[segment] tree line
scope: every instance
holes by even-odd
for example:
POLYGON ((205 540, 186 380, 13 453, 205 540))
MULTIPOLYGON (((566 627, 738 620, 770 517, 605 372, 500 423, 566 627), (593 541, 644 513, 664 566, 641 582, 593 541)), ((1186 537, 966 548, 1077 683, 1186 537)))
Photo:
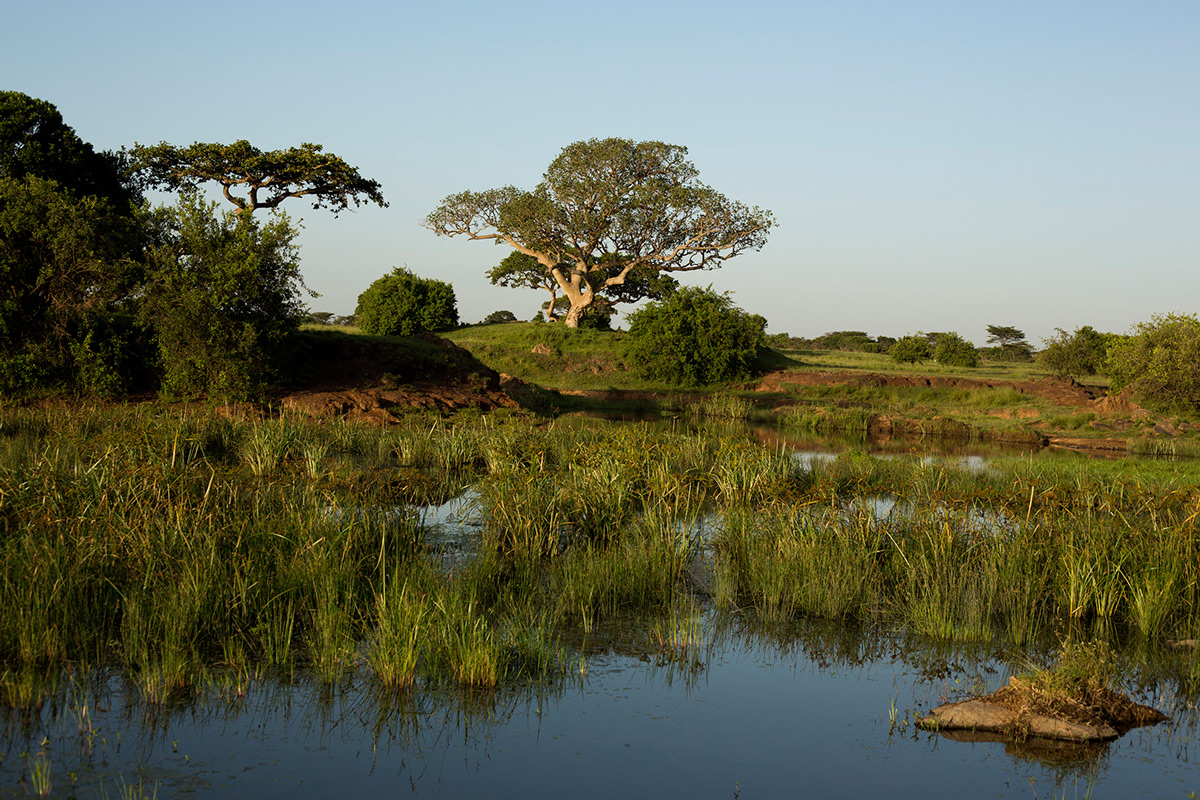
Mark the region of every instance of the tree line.
MULTIPOLYGON (((100 153, 68 127, 53 104, 16 92, 0 92, 0 390, 8 395, 45 389, 109 395, 145 388, 177 396, 249 396, 278 379, 306 312, 296 227, 280 207, 300 197, 334 213, 366 203, 386 207, 381 186, 317 143, 265 152, 247 142, 141 145, 100 153), (152 207, 143 196, 150 187, 179 193, 173 205, 152 207), (203 199, 200 188, 216 183, 232 210, 203 199)), ((433 234, 506 244, 511 252, 486 275, 496 285, 545 290, 544 315, 569 327, 606 327, 617 305, 650 299, 652 304, 630 316, 631 347, 657 380, 694 384, 744 377, 766 342, 764 319, 736 308, 725 293, 680 288, 673 273, 717 268, 740 254, 762 248, 775 222, 771 212, 730 199, 703 182, 682 146, 611 138, 580 141, 564 147, 532 191, 509 186, 448 195, 423 221, 433 234)), ((1064 375, 1105 374, 1111 383, 1165 408, 1200 410, 1200 321, 1192 314, 1157 316, 1123 337, 1086 327, 1050 338, 1037 356, 1047 368, 1064 375)), ((360 295, 355 317, 366 332, 403 335, 458 325, 453 287, 399 268, 376 281, 360 295)), ((1027 361, 1034 351, 1016 327, 988 325, 990 348, 977 348, 954 332, 873 338, 860 331, 825 335, 824 346, 886 351, 898 362, 936 361, 970 368, 981 357, 1027 361)))

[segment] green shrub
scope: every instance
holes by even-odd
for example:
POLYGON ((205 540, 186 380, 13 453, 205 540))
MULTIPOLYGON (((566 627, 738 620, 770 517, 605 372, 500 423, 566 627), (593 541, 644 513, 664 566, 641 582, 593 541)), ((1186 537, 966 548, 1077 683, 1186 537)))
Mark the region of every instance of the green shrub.
POLYGON ((722 381, 746 379, 753 374, 759 349, 764 346, 766 321, 762 316, 750 314, 734 306, 728 295, 697 287, 684 287, 660 301, 651 303, 630 315, 626 346, 627 358, 644 378, 681 386, 702 386, 722 381))
POLYGON ((1113 342, 1109 350, 1105 368, 1113 389, 1129 388, 1139 403, 1164 412, 1200 412, 1200 320, 1195 315, 1173 314, 1156 315, 1148 322, 1138 324, 1133 335, 1113 342))
POLYGON ((1039 363, 1061 376, 1068 377, 1097 374, 1102 370, 1108 347, 1109 335, 1098 332, 1090 326, 1083 326, 1070 335, 1060 328, 1056 328, 1057 336, 1043 340, 1045 347, 1037 356, 1039 363))
POLYGON ((979 356, 976 347, 970 342, 962 338, 955 332, 939 334, 934 352, 934 358, 939 364, 953 366, 973 368, 979 366, 979 356))
POLYGON ((136 247, 137 231, 132 219, 116 211, 107 200, 93 196, 77 196, 57 183, 30 175, 20 179, 0 176, 0 322, 0 391, 16 393, 45 388, 60 388, 96 394, 111 394, 125 387, 128 376, 121 373, 129 351, 129 344, 116 334, 113 317, 129 294, 137 273, 127 254, 136 247))
POLYGON ((396 268, 390 273, 377 280, 359 296, 355 314, 359 327, 367 334, 410 336, 422 331, 451 329, 458 325, 458 317, 454 290, 450 284, 439 280, 422 278, 403 268, 396 268))
POLYGON ((239 399, 256 394, 273 380, 287 347, 305 314, 300 295, 304 286, 298 267, 297 231, 282 212, 276 212, 264 226, 249 213, 217 212, 216 206, 193 194, 182 197, 177 206, 151 210, 146 223, 153 241, 147 250, 147 279, 141 314, 143 323, 150 328, 160 357, 163 390, 171 395, 190 396, 205 394, 239 399))
POLYGON ((931 349, 927 338, 922 334, 910 334, 899 339, 888 351, 891 359, 897 363, 919 363, 931 357, 931 349))
POLYGON ((482 320, 480 324, 494 324, 501 323, 516 322, 517 318, 514 313, 508 310, 499 310, 491 313, 482 320))

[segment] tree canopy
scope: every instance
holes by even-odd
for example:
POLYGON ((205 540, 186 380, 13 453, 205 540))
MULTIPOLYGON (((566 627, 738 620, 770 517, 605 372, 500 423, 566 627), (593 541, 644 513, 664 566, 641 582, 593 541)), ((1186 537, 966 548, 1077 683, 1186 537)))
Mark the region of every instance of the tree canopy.
POLYGON ((1017 344, 1025 340, 1025 334, 1019 329, 1013 326, 987 325, 988 338, 986 342, 998 344, 1001 348, 1017 344))
POLYGON ((61 187, 80 196, 96 196, 110 201, 117 212, 130 213, 140 198, 136 188, 126 179, 122 155, 110 152, 96 152, 91 144, 81 139, 71 127, 66 124, 57 108, 51 103, 15 91, 0 91, 0 178, 22 179, 35 178, 53 181, 61 187))
POLYGON ((133 166, 152 186, 172 191, 192 190, 207 182, 215 182, 221 185, 226 198, 245 213, 262 208, 276 209, 287 198, 305 196, 313 200, 313 208, 329 208, 336 214, 353 204, 357 206, 368 200, 386 208, 379 183, 362 177, 359 171, 334 154, 325 152, 321 145, 306 143, 284 150, 262 151, 243 139, 230 144, 196 143, 182 148, 165 142, 151 146, 135 144, 131 151, 133 166))
POLYGON ((622 285, 636 268, 670 272, 711 269, 748 250, 760 250, 775 222, 770 212, 733 201, 701 182, 684 146, 610 138, 577 142, 564 148, 532 191, 509 186, 482 191, 466 191, 448 196, 424 221, 438 235, 502 242, 536 261, 571 303, 565 322, 575 328, 587 307, 604 291, 622 285))
POLYGON ((1026 341, 1024 332, 1013 326, 987 325, 987 331, 989 335, 987 340, 988 344, 997 344, 998 348, 989 352, 1000 360, 1009 361, 1027 361, 1032 358, 1033 350, 1032 346, 1026 341))

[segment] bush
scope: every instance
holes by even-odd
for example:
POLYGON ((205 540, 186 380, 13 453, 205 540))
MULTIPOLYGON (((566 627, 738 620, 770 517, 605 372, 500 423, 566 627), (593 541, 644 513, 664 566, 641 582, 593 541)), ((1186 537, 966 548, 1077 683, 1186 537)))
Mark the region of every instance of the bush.
POLYGON ((1105 367, 1113 389, 1129 388, 1136 400, 1143 405, 1164 412, 1184 411, 1193 413, 1200 410, 1200 322, 1195 315, 1168 314, 1154 316, 1151 321, 1136 325, 1133 335, 1113 342, 1109 349, 1105 367))
POLYGON ((1090 326, 1083 326, 1070 335, 1060 328, 1056 328, 1057 336, 1043 340, 1045 347, 1036 357, 1047 368, 1061 376, 1068 377, 1098 374, 1102 369, 1107 352, 1109 336, 1096 331, 1090 326))
POLYGON ((95 394, 112 394, 126 387, 129 377, 128 365, 134 336, 114 319, 133 293, 137 275, 129 256, 139 236, 131 218, 117 212, 107 200, 92 196, 77 196, 53 181, 28 175, 21 179, 0 177, 0 313, 0 392, 18 393, 51 387, 95 394))
POLYGON ((411 336, 419 332, 451 329, 457 326, 458 318, 454 290, 449 283, 433 279, 421 278, 405 268, 395 268, 391 273, 377 280, 359 296, 355 314, 359 327, 367 334, 411 336))
POLYGON ((873 338, 863 331, 836 331, 826 333, 821 336, 809 341, 809 345, 814 348, 856 352, 877 353, 887 353, 897 340, 891 337, 881 336, 873 338))
POLYGON ((499 310, 491 313, 482 320, 480 324, 492 324, 514 322, 518 320, 514 313, 508 310, 499 310))
POLYGON ((899 339, 889 350, 889 356, 897 363, 919 363, 931 357, 931 349, 927 338, 922 334, 910 334, 899 339))
POLYGON ((151 331, 159 353, 163 391, 177 396, 213 395, 238 399, 256 395, 275 379, 286 349, 305 314, 300 295, 304 286, 298 267, 297 231, 282 212, 276 212, 264 226, 249 213, 217 212, 216 206, 193 194, 182 197, 177 206, 152 210, 147 221, 152 243, 147 250, 147 280, 141 314, 143 322, 151 331))
POLYGON ((723 381, 747 379, 753 374, 759 351, 764 345, 766 321, 762 316, 750 314, 734 306, 728 295, 696 287, 684 287, 660 301, 651 303, 629 316, 629 329, 626 338, 626 352, 636 371, 645 378, 680 386, 701 386, 723 381))
POLYGON ((979 356, 976 347, 971 343, 961 337, 955 332, 939 334, 934 352, 934 359, 942 365, 972 368, 979 366, 979 356))

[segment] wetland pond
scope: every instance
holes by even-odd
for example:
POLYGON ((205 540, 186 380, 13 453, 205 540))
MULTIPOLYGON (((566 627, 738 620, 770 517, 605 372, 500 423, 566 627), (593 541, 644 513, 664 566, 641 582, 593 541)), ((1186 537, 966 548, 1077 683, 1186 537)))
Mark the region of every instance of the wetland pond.
POLYGON ((31 794, 31 764, 48 762, 53 796, 102 797, 508 797, 930 797, 1187 797, 1200 788, 1197 708, 1175 697, 1169 680, 1147 680, 1135 696, 1172 714, 1171 723, 1133 730, 1114 742, 1093 747, 958 741, 913 728, 912 714, 979 685, 1000 686, 1011 667, 986 653, 940 648, 883 632, 863 633, 832 625, 799 625, 786 631, 751 632, 706 610, 695 610, 692 648, 663 652, 643 624, 595 631, 580 672, 551 687, 536 683, 488 692, 428 691, 383 695, 366 676, 322 689, 301 672, 286 678, 266 676, 211 690, 181 706, 147 705, 119 678, 72 686, 34 720, 8 718, 0 775, 8 798, 31 794))
MULTIPOLYGON (((0 797, 322 798, 329 797, 755 797, 1195 797, 1200 790, 1200 717, 1194 692, 1196 655, 1139 646, 1134 636, 1117 653, 1127 668, 1121 689, 1172 717, 1167 723, 1133 730, 1105 745, 1056 745, 1043 742, 963 741, 915 728, 914 717, 943 702, 993 690, 1049 652, 1057 641, 1021 648, 951 645, 885 627, 809 621, 765 628, 745 617, 720 612, 703 596, 673 614, 613 620, 564 635, 561 645, 569 666, 564 676, 503 682, 494 690, 471 690, 419 684, 408 691, 384 692, 361 662, 336 684, 325 685, 301 665, 287 672, 226 673, 217 667, 186 701, 148 703, 128 678, 118 671, 63 672, 52 695, 35 712, 0 711, 0 797)), ((430 543, 449 567, 472 552, 478 533, 469 495, 423 512, 430 543)), ((893 499, 864 498, 877 515, 897 514, 893 499)), ((965 469, 982 468, 978 454, 966 453, 965 469)), ((808 450, 797 459, 821 460, 825 456, 808 450)))

